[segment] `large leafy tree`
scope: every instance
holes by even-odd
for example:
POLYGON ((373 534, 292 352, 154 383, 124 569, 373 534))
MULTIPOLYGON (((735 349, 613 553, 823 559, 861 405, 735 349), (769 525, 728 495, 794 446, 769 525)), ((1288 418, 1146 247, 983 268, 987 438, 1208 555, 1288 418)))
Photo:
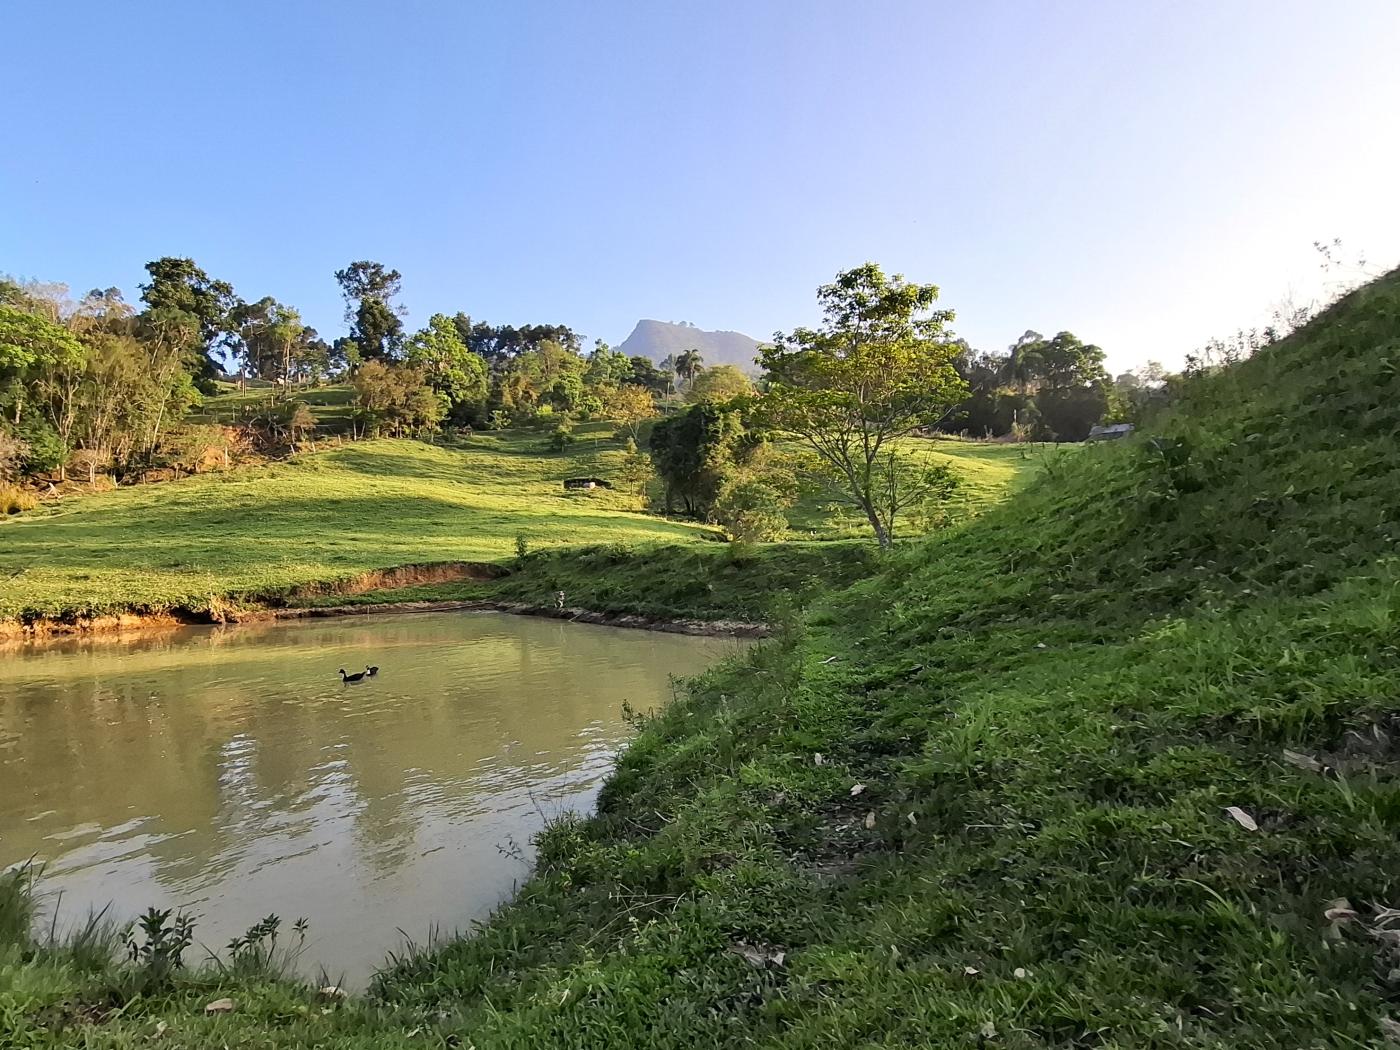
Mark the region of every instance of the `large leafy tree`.
POLYGON ((1092 426, 1104 416, 1109 406, 1111 384, 1104 365, 1105 352, 1096 345, 1086 344, 1070 332, 1062 331, 1051 339, 1042 339, 1020 349, 1024 360, 1036 362, 1032 377, 1036 382, 1035 404, 1043 437, 1058 440, 1084 440, 1092 426))
POLYGON ((441 421, 445 412, 444 398, 429 388, 423 368, 405 364, 387 365, 380 361, 368 361, 358 370, 352 380, 356 395, 356 416, 369 428, 377 432, 386 429, 395 436, 408 432, 434 430, 441 421))
POLYGON ((737 460, 742 459, 750 448, 742 420, 738 411, 726 410, 708 402, 695 405, 684 412, 657 422, 653 427, 648 441, 654 467, 665 486, 666 509, 670 513, 678 500, 687 514, 703 517, 709 514, 724 482, 737 460))
POLYGON ((12 306, 0 305, 0 401, 10 422, 17 426, 22 422, 25 410, 39 402, 44 391, 61 375, 80 374, 86 354, 82 344, 66 327, 12 306))
POLYGON ((780 334, 759 353, 770 382, 762 403, 762 418, 778 429, 794 435, 807 447, 819 468, 814 474, 837 499, 850 503, 865 516, 882 548, 891 545, 899 512, 928 497, 928 486, 897 459, 891 442, 916 427, 935 424, 965 396, 967 388, 952 364, 959 350, 946 330, 953 312, 937 308, 937 286, 907 282, 900 274, 888 278, 877 264, 868 263, 843 273, 817 291, 825 322, 817 329, 798 328, 788 335, 780 334))
POLYGON ((587 367, 584 378, 585 385, 599 390, 614 388, 627 381, 632 376, 632 362, 625 353, 613 349, 601 340, 596 340, 594 350, 587 356, 587 367))
POLYGON ((453 419, 464 422, 481 414, 488 392, 489 380, 486 362, 466 345, 453 321, 446 314, 432 315, 427 326, 413 335, 407 344, 406 362, 422 369, 432 387, 447 398, 453 419))
POLYGON ((354 261, 334 274, 346 303, 345 320, 351 327, 350 338, 357 350, 359 360, 394 360, 399 357, 404 335, 402 320, 404 310, 393 302, 401 290, 402 275, 373 260, 354 261))
POLYGON ((672 373, 659 367, 646 356, 635 356, 630 359, 630 374, 623 380, 626 384, 640 386, 659 396, 664 395, 671 389, 672 373))
POLYGON ((722 364, 700 372, 691 382, 686 392, 686 399, 692 402, 707 401, 728 401, 752 393, 753 385, 749 378, 736 365, 722 364))
POLYGON ((199 337, 191 343, 190 349, 200 351, 195 357, 196 374, 204 380, 212 379, 224 364, 219 358, 230 348, 238 327, 233 314, 241 303, 229 282, 212 278, 190 258, 164 257, 145 264, 150 280, 140 287, 147 315, 157 313, 167 316, 174 312, 187 315, 199 337))
POLYGON ((656 416, 656 410, 653 396, 646 388, 631 384, 626 384, 609 392, 604 404, 604 411, 632 441, 636 440, 642 424, 656 416))

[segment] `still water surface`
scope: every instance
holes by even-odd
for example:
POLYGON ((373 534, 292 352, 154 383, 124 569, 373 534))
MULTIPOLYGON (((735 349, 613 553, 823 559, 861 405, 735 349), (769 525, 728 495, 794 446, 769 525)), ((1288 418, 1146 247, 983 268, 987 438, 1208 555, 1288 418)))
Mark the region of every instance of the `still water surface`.
POLYGON ((527 875, 531 840, 547 816, 590 807, 627 728, 620 715, 623 700, 644 711, 670 699, 672 676, 693 675, 745 643, 633 631, 487 613, 373 616, 74 640, 0 651, 0 868, 35 856, 46 864, 45 889, 62 893, 59 918, 74 921, 109 902, 123 920, 151 905, 180 908, 198 917, 197 942, 217 948, 268 912, 312 921, 302 968, 362 983, 406 934, 421 942, 433 925, 448 933, 486 915, 527 875), (343 687, 335 670, 360 671, 368 662, 382 667, 378 678, 343 687))

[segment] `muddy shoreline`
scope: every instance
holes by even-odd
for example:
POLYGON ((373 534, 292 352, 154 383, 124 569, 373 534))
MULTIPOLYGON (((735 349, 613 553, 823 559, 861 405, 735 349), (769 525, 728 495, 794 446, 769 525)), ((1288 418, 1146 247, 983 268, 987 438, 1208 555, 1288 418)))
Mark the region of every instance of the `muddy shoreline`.
POLYGON ((40 641, 52 638, 169 629, 187 626, 203 626, 393 613, 397 614, 463 611, 489 611, 554 619, 562 621, 699 636, 759 638, 770 635, 770 625, 728 620, 668 619, 625 613, 536 605, 524 603, 480 599, 468 600, 388 602, 330 606, 230 608, 217 618, 207 612, 173 609, 150 614, 130 612, 67 620, 0 621, 0 642, 40 641))

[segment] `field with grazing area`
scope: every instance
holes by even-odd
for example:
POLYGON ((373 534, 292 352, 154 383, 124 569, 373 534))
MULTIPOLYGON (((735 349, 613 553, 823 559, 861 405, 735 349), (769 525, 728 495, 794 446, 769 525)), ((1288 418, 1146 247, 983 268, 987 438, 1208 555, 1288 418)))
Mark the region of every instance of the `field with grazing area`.
POLYGON ((546 453, 539 434, 479 435, 457 448, 404 440, 367 441, 300 456, 290 461, 66 500, 60 506, 0 522, 0 577, 9 581, 0 596, 0 617, 128 608, 204 607, 211 594, 277 594, 299 584, 337 579, 370 569, 433 561, 501 561, 513 555, 517 534, 535 548, 584 542, 703 541, 714 529, 636 513, 637 500, 606 490, 565 493, 562 479, 577 474, 609 474, 619 453, 614 446, 581 439, 568 454, 546 453))
POLYGON ((281 389, 266 381, 249 381, 245 389, 239 391, 231 384, 222 384, 220 393, 206 397, 190 417, 191 422, 228 425, 241 424, 280 410, 288 401, 305 403, 312 412, 319 437, 351 433, 354 391, 349 384, 341 384, 294 390, 285 399, 281 389))
MULTIPOLYGON (((514 558, 516 537, 522 534, 532 551, 586 544, 711 543, 721 538, 714 527, 639 513, 639 498, 617 490, 564 492, 562 480, 572 476, 615 477, 623 452, 608 423, 577 427, 575 443, 564 453, 548 452, 543 434, 526 431, 483 433, 447 446, 403 440, 366 441, 302 454, 289 461, 73 498, 0 524, 0 618, 86 614, 129 609, 206 608, 212 596, 277 597, 298 586, 397 565, 447 561, 506 561, 514 558)), ((1006 494, 1039 454, 1024 459, 1010 446, 947 441, 909 443, 947 449, 967 483, 958 493, 959 507, 982 506, 1006 494)), ((865 535, 857 523, 830 519, 815 500, 794 507, 795 534, 826 539, 865 535)))

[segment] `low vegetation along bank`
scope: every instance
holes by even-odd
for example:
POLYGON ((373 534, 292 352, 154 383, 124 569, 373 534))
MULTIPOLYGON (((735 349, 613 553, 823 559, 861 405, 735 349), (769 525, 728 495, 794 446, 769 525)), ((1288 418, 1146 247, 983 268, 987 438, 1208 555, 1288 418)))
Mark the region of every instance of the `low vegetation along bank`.
POLYGON ((1400 573, 1393 558, 1400 531, 1400 274, 1390 274, 1240 366, 1197 379, 1155 435, 1054 462, 1013 501, 930 541, 895 549, 870 577, 819 598, 777 638, 691 684, 681 700, 645 722, 590 819, 557 824, 542 838, 537 875, 474 937, 442 943, 390 965, 363 999, 329 1001, 291 984, 211 970, 120 998, 111 969, 9 936, 0 958, 0 1014, 17 1046, 177 1046, 631 1046, 1379 1047, 1400 1030, 1400 573), (204 1014, 208 1002, 227 996, 232 1012, 204 1014))

